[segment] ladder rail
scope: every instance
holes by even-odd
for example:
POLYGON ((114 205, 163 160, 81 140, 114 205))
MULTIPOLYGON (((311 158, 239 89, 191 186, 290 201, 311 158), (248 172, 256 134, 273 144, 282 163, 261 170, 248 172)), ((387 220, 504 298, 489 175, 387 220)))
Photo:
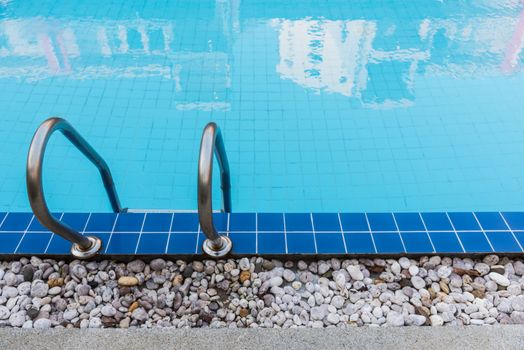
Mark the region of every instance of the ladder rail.
POLYGON ((44 121, 38 128, 33 137, 28 154, 26 172, 26 182, 29 201, 34 214, 40 223, 56 234, 73 243, 71 250, 72 254, 79 258, 87 258, 96 254, 101 247, 101 240, 96 237, 84 236, 69 226, 55 219, 50 212, 44 194, 42 179, 43 162, 47 144, 53 133, 59 131, 92 163, 96 166, 99 171, 112 207, 114 212, 120 212, 124 211, 121 205, 109 167, 101 156, 73 127, 70 123, 60 117, 53 117, 44 121))
POLYGON ((213 157, 216 156, 220 169, 221 186, 223 203, 223 212, 227 213, 231 212, 231 195, 230 172, 228 160, 221 131, 216 123, 211 122, 207 124, 203 131, 200 148, 200 154, 198 164, 198 215, 201 228, 207 238, 203 244, 203 250, 209 255, 215 257, 221 257, 227 255, 232 247, 231 240, 226 236, 220 235, 217 231, 213 221, 212 192, 213 157))

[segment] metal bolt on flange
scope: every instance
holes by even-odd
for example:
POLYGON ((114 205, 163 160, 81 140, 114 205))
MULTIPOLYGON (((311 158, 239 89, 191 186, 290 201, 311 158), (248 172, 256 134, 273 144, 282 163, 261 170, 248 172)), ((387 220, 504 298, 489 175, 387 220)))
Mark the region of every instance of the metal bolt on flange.
POLYGON ((75 257, 79 259, 87 259, 96 255, 101 248, 102 246, 102 242, 98 237, 88 236, 87 238, 91 241, 91 245, 88 249, 84 249, 79 246, 78 244, 74 243, 71 248, 71 254, 75 257))
POLYGON ((203 243, 203 251, 208 255, 215 258, 225 257, 232 249, 232 242, 230 238, 226 236, 220 236, 218 240, 214 240, 206 239, 203 243))

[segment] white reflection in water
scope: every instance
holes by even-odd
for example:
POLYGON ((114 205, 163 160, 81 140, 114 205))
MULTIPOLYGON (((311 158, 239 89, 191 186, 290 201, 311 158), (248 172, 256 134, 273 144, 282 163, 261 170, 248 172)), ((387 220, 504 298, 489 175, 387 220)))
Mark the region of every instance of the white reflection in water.
POLYGON ((524 44, 524 10, 519 18, 503 17, 475 17, 467 19, 423 19, 416 23, 401 23, 380 28, 380 22, 367 20, 343 20, 303 19, 298 20, 276 19, 270 23, 278 30, 279 58, 276 68, 282 79, 291 80, 304 88, 338 94, 358 100, 362 106, 372 108, 389 108, 412 106, 415 96, 416 75, 443 74, 456 78, 463 78, 512 73, 517 70, 524 44), (381 96, 372 88, 394 86, 399 93, 391 96, 381 96), (406 36, 405 31, 411 25, 414 35, 406 36), (387 75, 382 72, 382 67, 390 68, 387 75), (398 26, 402 26, 402 33, 397 35, 398 26), (391 45, 398 41, 402 44, 391 45))
MULTIPOLYGON (((278 41, 268 40, 261 43, 277 51, 279 56, 275 69, 279 76, 309 90, 337 94, 357 101, 365 108, 392 108, 409 106, 414 104, 417 75, 444 75, 456 78, 478 77, 485 75, 515 74, 519 69, 524 43, 524 9, 517 17, 494 16, 493 11, 468 17, 433 16, 397 23, 382 20, 350 19, 332 20, 320 18, 288 19, 284 18, 263 20, 278 31, 278 41)), ((191 79, 204 80, 210 85, 222 90, 230 89, 235 82, 231 75, 231 68, 246 63, 233 58, 238 39, 242 34, 244 24, 246 33, 250 22, 240 23, 239 1, 229 3, 218 1, 215 15, 219 23, 217 41, 223 41, 222 46, 210 40, 189 43, 190 49, 179 47, 175 21, 163 19, 87 20, 56 19, 39 17, 0 20, 0 57, 0 78, 14 77, 32 81, 65 75, 69 79, 132 78, 157 77, 175 82, 175 92, 181 92, 188 83, 181 78, 185 70, 192 69, 191 79)), ((230 107, 217 106, 211 99, 203 104, 181 104, 179 108, 225 110, 230 107)), ((512 0, 501 7, 516 6, 512 0)))

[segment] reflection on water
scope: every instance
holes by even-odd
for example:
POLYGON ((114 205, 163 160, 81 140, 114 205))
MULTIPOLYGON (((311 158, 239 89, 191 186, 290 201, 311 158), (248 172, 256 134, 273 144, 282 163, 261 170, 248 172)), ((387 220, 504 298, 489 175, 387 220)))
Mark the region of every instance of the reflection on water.
POLYGON ((158 79, 172 82, 174 86, 174 99, 182 99, 176 108, 180 110, 199 110, 208 111, 229 109, 228 101, 220 101, 213 92, 208 94, 211 101, 183 101, 183 96, 176 94, 195 85, 206 84, 224 92, 231 86, 229 42, 232 22, 228 3, 217 2, 212 25, 220 36, 218 41, 196 35, 180 41, 181 27, 187 26, 187 20, 146 19, 142 18, 117 20, 107 19, 57 18, 32 17, 0 20, 0 78, 14 78, 29 82, 58 77, 71 80, 128 79, 158 79))
MULTIPOLYGON (((456 78, 472 76, 514 73, 518 68, 524 43, 524 8, 520 13, 515 11, 520 5, 515 1, 487 1, 477 8, 478 14, 470 13, 468 17, 449 18, 422 16, 418 19, 395 23, 389 20, 306 18, 296 19, 274 18, 260 18, 255 23, 265 23, 267 30, 278 31, 278 42, 273 43, 265 41, 263 45, 274 45, 280 57, 274 68, 283 80, 290 80, 307 89, 339 94, 359 101, 363 107, 378 108, 405 107, 414 105, 416 76, 423 74, 445 74, 456 78), (492 11, 485 12, 485 7, 506 10, 502 15, 492 11), (506 16, 508 9, 519 16, 506 16), (376 89, 387 85, 390 89, 376 89)), ((182 91, 181 72, 195 66, 202 66, 204 74, 215 88, 230 89, 232 82, 230 68, 236 48, 236 41, 250 25, 252 18, 244 18, 244 23, 240 23, 242 5, 240 0, 217 0, 210 23, 219 34, 218 38, 186 38, 184 43, 180 42, 179 33, 192 19, 177 20, 142 18, 120 20, 71 18, 59 19, 39 16, 16 19, 6 18, 0 20, 0 78, 14 77, 34 81, 55 76, 65 76, 69 79, 84 79, 123 78, 135 79, 155 77, 176 82, 176 91, 182 91), (191 43, 190 39, 203 40, 191 43)), ((194 101, 179 107, 183 110, 199 107, 200 103, 194 101)), ((202 104, 203 110, 214 110, 213 101, 202 104)), ((219 101, 218 110, 229 110, 224 101, 219 101)), ((194 79, 203 79, 202 75, 193 75, 194 79)))
POLYGON ((357 99, 363 106, 373 108, 411 107, 415 99, 416 76, 424 74, 444 74, 457 78, 463 78, 514 72, 517 68, 524 43, 524 9, 518 20, 511 17, 486 18, 482 17, 465 20, 447 19, 422 19, 416 23, 401 23, 382 26, 376 21, 356 20, 338 21, 305 19, 297 20, 275 20, 271 23, 279 32, 279 49, 280 61, 275 68, 283 79, 288 79, 306 88, 336 93, 357 99), (386 90, 383 96, 369 91, 370 85, 387 86, 393 84, 398 92, 394 95, 388 95, 393 89, 386 90), (397 31, 408 34, 404 37, 395 36, 397 31), (385 74, 382 68, 391 69, 385 74))

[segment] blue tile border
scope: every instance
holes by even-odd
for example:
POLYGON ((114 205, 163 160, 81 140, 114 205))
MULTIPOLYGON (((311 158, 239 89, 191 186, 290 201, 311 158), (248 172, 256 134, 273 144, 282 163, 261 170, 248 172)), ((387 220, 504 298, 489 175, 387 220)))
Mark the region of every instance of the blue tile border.
MULTIPOLYGON (((232 255, 363 255, 480 254, 492 253, 524 254, 524 212, 433 212, 429 213, 250 213, 214 214, 215 224, 220 233, 229 235, 233 242, 232 255)), ((53 213, 55 217, 83 234, 98 236, 103 242, 102 255, 193 255, 202 253, 201 244, 206 237, 200 229, 197 213, 53 213)), ((69 255, 70 244, 59 236, 51 233, 37 221, 31 213, 13 213, 0 213, 0 255, 69 255)))

